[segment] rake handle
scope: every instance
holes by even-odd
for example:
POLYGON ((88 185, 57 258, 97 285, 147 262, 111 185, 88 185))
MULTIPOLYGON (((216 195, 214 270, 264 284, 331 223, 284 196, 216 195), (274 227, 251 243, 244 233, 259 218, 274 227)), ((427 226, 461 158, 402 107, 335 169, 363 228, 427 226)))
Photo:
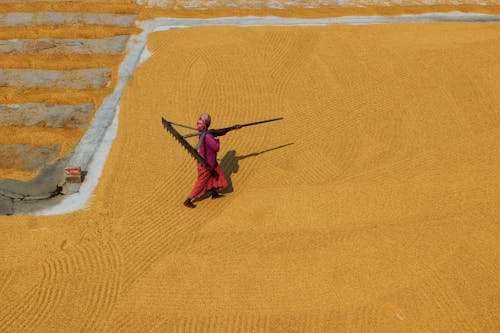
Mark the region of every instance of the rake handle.
MULTIPOLYGON (((207 132, 213 131, 217 132, 218 131, 223 131, 232 130, 236 128, 236 126, 244 127, 251 126, 264 123, 276 121, 285 119, 283 117, 279 117, 277 118, 276 118, 265 120, 248 123, 243 124, 239 125, 236 125, 224 128, 210 130, 207 132)), ((182 137, 187 138, 200 135, 204 132, 200 132, 198 133, 193 133, 185 135, 182 137)))

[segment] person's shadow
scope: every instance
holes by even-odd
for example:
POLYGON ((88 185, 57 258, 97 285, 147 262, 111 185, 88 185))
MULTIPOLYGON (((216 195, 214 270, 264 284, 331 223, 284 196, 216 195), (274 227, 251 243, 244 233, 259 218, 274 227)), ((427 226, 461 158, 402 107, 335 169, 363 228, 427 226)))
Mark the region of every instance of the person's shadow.
POLYGON ((248 158, 257 156, 261 154, 286 147, 291 145, 295 143, 290 143, 278 146, 273 148, 267 149, 262 151, 240 156, 237 156, 235 150, 231 150, 227 152, 220 162, 221 167, 228 184, 226 188, 221 191, 221 193, 225 194, 233 192, 234 190, 231 178, 233 174, 237 173, 239 169, 239 161, 248 158))

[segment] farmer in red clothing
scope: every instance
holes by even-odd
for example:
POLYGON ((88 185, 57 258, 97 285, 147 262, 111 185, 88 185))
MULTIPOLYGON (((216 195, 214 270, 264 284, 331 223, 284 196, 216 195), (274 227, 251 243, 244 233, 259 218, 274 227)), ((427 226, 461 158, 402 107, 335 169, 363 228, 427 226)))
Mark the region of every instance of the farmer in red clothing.
MULTIPOLYGON (((210 190, 212 199, 223 197, 218 192, 227 186, 227 181, 223 174, 221 167, 217 162, 217 153, 220 148, 219 140, 215 137, 224 135, 230 130, 208 131, 208 128, 211 122, 210 114, 201 114, 197 122, 197 131, 202 132, 207 131, 202 141, 199 146, 199 151, 201 155, 205 160, 207 164, 206 169, 202 164, 198 163, 197 164, 198 175, 197 180, 191 193, 184 203, 185 206, 191 208, 196 208, 192 201, 200 197, 210 190)), ((242 127, 238 125, 234 127, 237 129, 242 127)))

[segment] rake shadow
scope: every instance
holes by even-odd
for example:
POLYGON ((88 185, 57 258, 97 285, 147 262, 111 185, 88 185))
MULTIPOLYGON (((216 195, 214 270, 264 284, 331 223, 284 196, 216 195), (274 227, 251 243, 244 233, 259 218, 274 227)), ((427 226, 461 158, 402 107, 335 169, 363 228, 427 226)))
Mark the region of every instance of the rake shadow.
MULTIPOLYGON (((226 178, 228 186, 224 189, 219 193, 225 194, 232 193, 234 190, 232 182, 232 175, 238 172, 239 168, 239 161, 244 159, 253 157, 275 150, 281 149, 288 146, 295 144, 293 143, 294 142, 282 145, 261 151, 245 155, 238 156, 235 150, 231 150, 226 153, 224 157, 220 161, 220 165, 226 178)), ((193 201, 195 202, 199 202, 204 200, 210 197, 210 192, 206 192, 203 196, 193 201)))
POLYGON ((253 157, 272 151, 284 148, 295 143, 289 143, 275 147, 258 152, 253 153, 245 155, 237 156, 235 150, 231 150, 227 152, 220 162, 221 167, 229 185, 223 190, 220 192, 225 194, 233 192, 234 190, 232 182, 232 175, 239 171, 239 162, 244 159, 253 157))

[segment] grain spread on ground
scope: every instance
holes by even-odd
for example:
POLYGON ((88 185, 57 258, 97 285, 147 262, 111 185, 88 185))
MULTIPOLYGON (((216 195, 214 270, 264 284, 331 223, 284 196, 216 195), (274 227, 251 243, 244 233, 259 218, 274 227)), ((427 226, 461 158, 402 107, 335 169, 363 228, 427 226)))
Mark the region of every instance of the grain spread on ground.
POLYGON ((357 332, 494 331, 498 324, 498 201, 498 167, 500 159, 499 24, 429 23, 364 26, 223 28, 219 27, 182 29, 152 34, 147 47, 154 55, 137 69, 123 93, 118 132, 90 207, 72 214, 48 217, 0 217, 0 331, 166 332, 176 329, 180 331, 357 332), (196 209, 186 209, 182 204, 196 177, 195 162, 163 131, 160 116, 191 125, 203 111, 211 114, 214 127, 281 116, 285 121, 242 129, 221 138, 220 162, 233 189, 224 199, 200 201, 196 209))

